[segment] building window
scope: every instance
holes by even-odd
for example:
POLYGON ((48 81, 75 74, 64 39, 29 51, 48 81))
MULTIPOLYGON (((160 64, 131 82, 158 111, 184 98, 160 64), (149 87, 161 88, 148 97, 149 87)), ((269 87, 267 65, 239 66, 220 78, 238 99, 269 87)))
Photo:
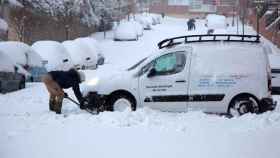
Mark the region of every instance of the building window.
POLYGON ((190 0, 168 0, 168 5, 185 5, 186 6, 187 5, 188 7, 189 3, 190 0))

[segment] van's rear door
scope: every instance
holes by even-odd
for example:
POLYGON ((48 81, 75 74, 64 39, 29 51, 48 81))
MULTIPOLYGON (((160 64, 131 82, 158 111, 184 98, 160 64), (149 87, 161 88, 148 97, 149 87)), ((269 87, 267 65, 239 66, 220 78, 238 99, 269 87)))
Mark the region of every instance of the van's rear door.
POLYGON ((188 84, 188 80, 190 60, 190 54, 185 51, 174 51, 163 55, 155 59, 150 63, 146 67, 147 71, 139 77, 139 86, 141 103, 142 105, 150 107, 154 109, 158 109, 164 111, 171 111, 180 112, 187 111, 188 89, 189 85, 188 84), (155 71, 152 74, 151 71, 155 71))

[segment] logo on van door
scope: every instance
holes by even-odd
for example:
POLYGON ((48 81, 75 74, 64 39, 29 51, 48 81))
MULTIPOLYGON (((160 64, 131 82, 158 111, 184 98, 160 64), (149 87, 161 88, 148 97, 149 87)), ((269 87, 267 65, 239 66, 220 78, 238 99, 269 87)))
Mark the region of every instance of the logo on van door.
POLYGON ((174 87, 171 85, 155 85, 153 86, 146 86, 147 89, 153 89, 151 90, 155 92, 158 91, 166 91, 168 89, 174 87))
POLYGON ((198 82, 198 83, 197 87, 204 88, 202 87, 211 88, 227 88, 232 87, 237 84, 237 81, 241 79, 246 78, 249 76, 247 75, 231 75, 227 76, 223 75, 218 76, 210 75, 203 75, 205 76, 201 76, 198 82))
POLYGON ((204 94, 202 95, 174 95, 156 96, 146 97, 144 100, 144 102, 197 102, 214 101, 222 101, 225 95, 223 94, 204 94))

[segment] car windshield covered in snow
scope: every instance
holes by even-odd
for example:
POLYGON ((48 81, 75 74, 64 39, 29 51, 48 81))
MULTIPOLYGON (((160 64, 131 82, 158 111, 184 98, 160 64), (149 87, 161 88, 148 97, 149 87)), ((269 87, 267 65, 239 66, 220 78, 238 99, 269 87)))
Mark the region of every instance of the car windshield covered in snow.
POLYGON ((147 59, 149 57, 145 57, 145 58, 141 60, 134 65, 127 69, 129 71, 130 71, 136 68, 137 67, 147 59))

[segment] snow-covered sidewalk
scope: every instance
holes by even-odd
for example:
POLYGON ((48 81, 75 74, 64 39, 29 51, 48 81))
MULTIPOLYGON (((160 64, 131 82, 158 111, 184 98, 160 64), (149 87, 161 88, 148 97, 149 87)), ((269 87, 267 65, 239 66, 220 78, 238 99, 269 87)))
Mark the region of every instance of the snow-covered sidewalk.
MULTIPOLYGON (((105 112, 98 115, 92 115, 80 110, 76 105, 68 101, 64 101, 63 112, 62 116, 48 111, 48 94, 43 84, 39 83, 31 84, 27 85, 27 89, 3 95, 0 94, 0 158, 73 158, 82 157, 110 158, 114 157, 119 158, 142 158, 153 157, 167 158, 174 157, 178 158, 182 157, 199 158, 279 158, 280 152, 279 148, 280 144, 280 111, 279 106, 275 111, 265 113, 260 115, 248 114, 238 118, 234 118, 230 119, 222 116, 212 115, 208 115, 201 112, 175 113, 169 113, 152 110, 147 108, 139 109, 135 112, 105 112)), ((97 39, 101 40, 101 47, 108 62, 96 71, 87 71, 87 77, 96 75, 112 68, 118 68, 123 69, 133 64, 138 60, 152 53, 156 48, 158 42, 163 39, 170 37, 194 33, 186 31, 186 20, 168 18, 160 25, 155 26, 152 31, 145 31, 144 35, 138 42, 116 42, 111 39, 111 32, 107 33, 107 38, 103 40, 102 33, 94 35, 97 39)), ((195 32, 204 34, 206 30, 201 23, 195 32)), ((280 96, 273 97, 280 102, 280 96)), ((70 96, 74 97, 73 93, 69 91, 70 96)))

